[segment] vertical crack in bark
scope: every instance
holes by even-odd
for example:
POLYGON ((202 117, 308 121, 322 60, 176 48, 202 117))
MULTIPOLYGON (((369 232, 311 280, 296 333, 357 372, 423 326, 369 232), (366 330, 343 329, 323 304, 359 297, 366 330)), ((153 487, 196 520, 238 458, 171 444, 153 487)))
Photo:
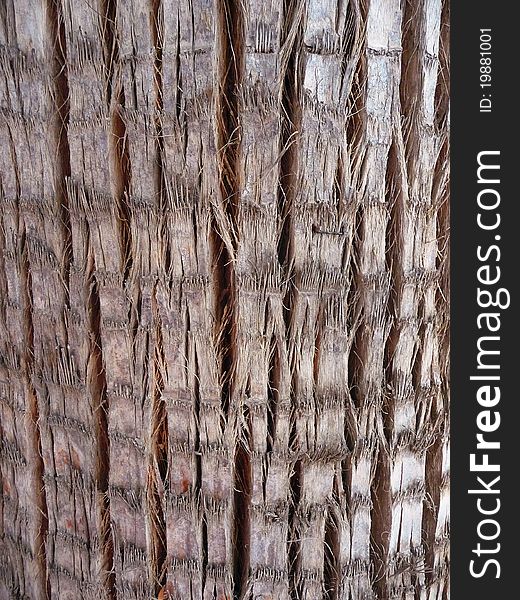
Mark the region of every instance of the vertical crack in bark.
MULTIPOLYGON (((277 408, 279 404, 279 399, 280 379, 281 375, 280 370, 280 359, 276 342, 273 335, 270 346, 267 399, 267 436, 266 453, 268 458, 273 451, 273 447, 276 436, 277 416, 277 408)), ((267 473, 264 479, 264 488, 267 477, 267 473)), ((264 497, 265 500, 265 492, 264 497)))
MULTIPOLYGON (((360 382, 362 370, 361 347, 362 337, 362 333, 360 325, 361 321, 361 310, 359 286, 362 280, 358 258, 361 252, 361 236, 362 212, 358 206, 355 213, 354 218, 352 248, 352 257, 350 269, 350 275, 352 283, 349 293, 347 301, 351 311, 351 318, 353 334, 352 343, 348 357, 349 393, 355 408, 358 409, 362 406, 362 398, 360 388, 360 382)), ((357 432, 353 435, 350 435, 351 441, 351 449, 354 450, 357 440, 357 432)), ((355 431, 357 428, 354 422, 352 429, 355 431)), ((347 423, 345 428, 350 431, 347 423)))
MULTIPOLYGON (((374 572, 374 587, 381 600, 388 599, 388 559, 390 535, 388 529, 392 522, 391 459, 389 452, 392 442, 394 423, 394 400, 392 391, 387 388, 382 397, 382 414, 384 438, 384 444, 379 446, 375 462, 375 476, 371 496, 372 503, 371 520, 371 560, 374 572)), ((401 225, 401 208, 398 202, 398 196, 400 187, 399 176, 399 165, 394 143, 390 148, 386 166, 385 181, 385 193, 389 216, 386 233, 386 269, 391 274, 393 285, 388 296, 387 307, 391 325, 385 349, 383 368, 385 380, 391 382, 392 361, 399 336, 399 323, 396 315, 400 312, 397 295, 402 282, 402 275, 399 268, 401 248, 399 237, 401 225)))
POLYGON ((435 95, 435 112, 436 116, 435 123, 438 131, 447 131, 449 127, 446 121, 448 117, 450 102, 450 23, 450 0, 443 0, 442 5, 441 23, 440 27, 439 60, 439 65, 436 90, 435 95))
POLYGON ((220 273, 217 321, 221 326, 220 346, 222 385, 222 405, 225 415, 230 418, 235 430, 235 447, 233 451, 234 494, 233 501, 233 546, 232 565, 234 598, 241 599, 244 594, 249 572, 249 559, 251 462, 249 452, 249 433, 245 414, 240 416, 241 399, 233 399, 233 376, 236 366, 236 329, 237 291, 233 261, 237 246, 237 208, 240 189, 238 170, 240 143, 239 99, 244 57, 243 22, 242 8, 238 0, 219 0, 218 5, 221 42, 221 55, 218 126, 218 141, 222 199, 232 247, 224 243, 224 237, 219 241, 217 251, 217 268, 220 273))
MULTIPOLYGON (((284 44, 281 52, 283 64, 283 78, 281 102, 282 118, 280 149, 280 163, 278 209, 282 224, 278 247, 279 261, 283 268, 284 276, 289 280, 292 274, 294 248, 292 243, 294 239, 292 213, 297 182, 298 153, 297 138, 301 123, 301 107, 298 101, 298 81, 297 44, 301 36, 301 9, 299 0, 284 0, 283 4, 284 22, 282 30, 284 40, 284 44)), ((286 330, 289 330, 292 301, 290 297, 294 286, 289 286, 284 303, 286 323, 286 330)))
POLYGON ((131 217, 129 202, 131 175, 131 167, 128 148, 128 140, 125 121, 123 116, 125 105, 125 95, 119 75, 119 52, 116 29, 117 0, 103 0, 102 4, 104 17, 103 40, 105 59, 107 94, 107 100, 110 116, 110 158, 112 165, 112 191, 117 204, 119 236, 123 260, 121 267, 123 275, 123 285, 127 281, 131 272, 133 263, 132 250, 131 217))
POLYGON ((371 533, 371 558, 374 576, 374 587, 378 599, 388 600, 388 582, 387 561, 388 557, 389 533, 388 529, 392 521, 392 500, 390 486, 390 460, 386 449, 379 449, 375 471, 375 483, 372 490, 371 533))
POLYGON ((112 100, 111 123, 111 157, 113 164, 113 172, 114 176, 113 183, 118 212, 118 218, 119 234, 123 260, 122 268, 124 284, 128 279, 132 268, 133 259, 132 254, 132 237, 130 223, 130 209, 128 200, 129 196, 131 173, 130 161, 127 144, 128 143, 126 127, 121 111, 125 107, 124 92, 121 88, 115 99, 112 100))
POLYGON ((364 87, 366 79, 366 64, 363 59, 364 29, 367 8, 363 0, 348 1, 345 13, 345 34, 341 44, 343 53, 341 64, 342 85, 347 115, 344 124, 346 135, 346 145, 344 153, 339 154, 336 170, 335 193, 335 206, 345 206, 345 211, 349 213, 350 241, 343 246, 342 268, 348 282, 348 290, 346 296, 346 317, 345 324, 348 329, 349 345, 346 355, 347 367, 344 421, 343 430, 347 454, 337 465, 334 483, 334 503, 329 509, 325 541, 330 557, 329 570, 325 562, 325 584, 331 577, 329 597, 333 600, 349 595, 348 571, 352 563, 352 548, 348 548, 347 541, 354 518, 354 512, 350 507, 356 483, 353 479, 356 468, 355 464, 359 437, 358 408, 361 404, 357 378, 351 369, 353 362, 359 370, 359 348, 355 347, 356 334, 359 324, 359 291, 353 283, 359 269, 355 259, 359 254, 361 240, 359 235, 360 217, 359 205, 360 197, 356 192, 355 184, 359 171, 359 159, 364 127, 363 111, 364 87), (334 509, 336 513, 330 514, 334 509))
POLYGON ((325 587, 324 600, 338 600, 339 596, 339 586, 341 573, 340 558, 340 540, 338 519, 335 513, 337 498, 337 483, 335 480, 334 485, 334 503, 330 503, 327 509, 327 514, 325 524, 325 531, 324 542, 325 546, 324 583, 325 587))
POLYGON ((238 175, 239 129, 239 107, 238 98, 240 82, 239 74, 243 57, 242 25, 241 10, 238 0, 219 0, 218 5, 221 42, 221 61, 219 79, 218 113, 217 118, 221 197, 231 240, 231 247, 224 242, 225 238, 218 223, 213 222, 213 228, 219 237, 216 241, 215 251, 218 293, 216 319, 221 328, 219 351, 222 363, 222 404, 225 415, 229 416, 231 393, 230 389, 235 359, 235 344, 234 315, 236 308, 234 303, 236 291, 234 276, 233 260, 236 248, 236 234, 237 202, 240 186, 238 175))
MULTIPOLYGON (((152 404, 152 435, 151 444, 157 472, 152 468, 153 477, 152 496, 153 507, 152 534, 154 549, 154 575, 157 595, 166 584, 167 570, 167 536, 164 509, 165 487, 168 471, 168 416, 163 394, 165 383, 164 375, 166 368, 162 325, 157 304, 157 286, 155 286, 152 298, 153 316, 155 323, 154 350, 153 362, 154 366, 152 404), (161 480, 157 482, 157 475, 161 480)), ((163 27, 163 0, 152 0, 150 24, 154 49, 154 67, 155 113, 154 119, 156 156, 156 188, 159 198, 160 213, 165 223, 166 210, 164 195, 163 165, 164 145, 162 126, 163 94, 162 85, 162 65, 164 32, 163 27)))
POLYGON ((427 450, 425 471, 426 473, 426 495, 425 499, 422 526, 425 549, 425 561, 426 579, 429 584, 433 583, 436 573, 436 541, 437 519, 443 487, 446 482, 443 479, 442 465, 443 461, 442 452, 443 441, 441 436, 438 436, 432 446, 427 450))
POLYGON ((118 57, 118 48, 115 35, 116 23, 116 16, 117 0, 100 0, 100 7, 102 23, 102 31, 101 31, 105 68, 105 79, 107 104, 110 109, 113 94, 114 72, 118 57))
MULTIPOLYGON (((163 224, 161 231, 165 246, 163 254, 164 258, 165 272, 169 274, 171 258, 170 237, 165 230, 168 221, 166 217, 167 211, 165 192, 164 167, 164 146, 163 121, 164 102, 163 97, 163 65, 162 67, 164 44, 164 9, 163 0, 151 0, 152 4, 151 29, 155 55, 154 60, 155 115, 154 121, 157 164, 156 175, 157 179, 156 186, 159 196, 160 212, 163 224)), ((179 60, 177 56, 177 69, 179 69, 179 60)))
POLYGON ((32 315, 33 300, 32 295, 32 284, 28 250, 26 242, 26 231, 24 226, 21 236, 20 243, 21 262, 20 267, 20 277, 22 287, 25 347, 24 359, 24 374, 26 381, 28 410, 26 416, 26 426, 31 446, 31 453, 32 473, 35 496, 34 500, 37 511, 35 539, 35 546, 37 553, 36 559, 39 572, 40 585, 43 598, 50 598, 51 591, 47 568, 46 545, 48 530, 48 511, 44 477, 44 465, 39 424, 39 410, 36 391, 32 379, 34 372, 34 331, 32 315))
POLYGON ((154 120, 157 163, 157 189, 161 206, 163 219, 165 220, 165 196, 164 173, 164 142, 162 120, 164 106, 163 93, 163 69, 164 21, 164 9, 163 0, 151 0, 151 35, 154 48, 154 76, 155 106, 155 116, 154 120))
MULTIPOLYGON (((286 336, 291 364, 291 370, 294 363, 291 354, 294 350, 291 346, 291 322, 297 289, 294 284, 294 232, 293 211, 297 186, 298 168, 298 146, 297 141, 301 123, 301 107, 299 103, 299 87, 298 44, 301 40, 302 30, 301 25, 302 3, 297 0, 283 0, 283 29, 284 45, 282 49, 283 71, 284 75, 282 89, 282 130, 280 148, 280 162, 278 208, 282 224, 278 248, 278 255, 284 279, 288 282, 287 291, 283 301, 283 305, 286 336)), ((296 538, 296 509, 299 503, 301 484, 301 462, 297 459, 292 467, 290 477, 290 502, 288 516, 288 577, 290 597, 294 600, 298 599, 297 567, 299 544, 296 538)), ((298 443, 296 429, 296 400, 295 379, 294 372, 291 377, 290 396, 291 405, 289 451, 293 456, 298 457, 298 443)))
MULTIPOLYGON (((289 582, 289 591, 291 600, 300 600, 300 588, 297 575, 298 571, 298 559, 299 542, 296 538, 296 510, 299 504, 300 499, 302 468, 301 460, 297 459, 295 462, 290 475, 290 496, 288 538, 288 552, 289 572, 288 576, 289 582)), ((295 454, 297 453, 296 428, 296 419, 294 416, 292 426, 290 444, 291 451, 295 454)))
MULTIPOLYGON (((348 368, 349 378, 351 382, 349 392, 355 407, 360 409, 362 402, 360 391, 360 382, 363 365, 361 355, 362 328, 361 324, 362 305, 360 297, 363 286, 360 260, 363 242, 362 234, 363 214, 361 204, 361 196, 353 186, 352 191, 354 205, 353 209, 354 213, 353 236, 351 250, 350 275, 351 283, 347 303, 350 308, 353 337, 348 359, 348 368)), ((349 115, 346 122, 346 135, 350 153, 355 166, 356 176, 360 176, 358 172, 362 167, 362 161, 366 119, 364 112, 368 68, 365 54, 361 50, 355 69, 351 91, 348 103, 349 115)), ((358 19, 366 26, 368 11, 368 2, 364 0, 358 0, 356 7, 358 19)), ((361 37, 366 38, 366 30, 361 37)), ((350 463, 345 470, 350 471, 350 463)), ((357 440, 353 439, 353 447, 357 440)), ((367 40, 363 39, 363 46, 367 40)))
POLYGON ((153 560, 152 564, 154 581, 156 586, 156 595, 166 585, 166 559, 167 555, 166 534, 166 523, 164 514, 163 501, 165 494, 164 486, 167 479, 168 463, 168 416, 165 402, 163 398, 165 359, 161 323, 157 307, 156 294, 154 289, 152 300, 155 324, 155 344, 153 362, 152 419, 151 446, 154 463, 151 468, 152 477, 151 488, 148 493, 152 516, 151 523, 152 528, 153 560))
POLYGON ((110 443, 108 431, 108 418, 109 410, 105 369, 103 357, 101 330, 101 311, 98 285, 95 276, 95 265, 92 251, 89 263, 87 281, 89 286, 88 307, 88 322, 90 341, 90 347, 88 371, 89 375, 88 382, 93 409, 96 445, 96 466, 95 477, 97 492, 98 511, 100 527, 99 535, 102 560, 101 570, 102 582, 107 598, 112 599, 116 597, 115 590, 115 579, 113 555, 113 541, 111 531, 110 500, 108 491, 109 487, 110 459, 110 443))
POLYGON ((234 488, 234 537, 233 552, 234 599, 241 600, 246 597, 247 584, 249 575, 251 523, 250 513, 251 507, 251 466, 250 443, 251 419, 248 406, 245 406, 240 420, 243 421, 239 435, 234 461, 235 465, 234 488))
MULTIPOLYGON (((193 392, 194 398, 194 409, 196 424, 194 445, 195 459, 195 475, 193 488, 194 492, 194 496, 198 506, 203 501, 202 494, 202 449, 200 435, 201 411, 200 382, 199 366, 197 354, 195 352, 194 361, 194 388, 193 392)), ((201 589, 205 591, 208 560, 208 538, 207 517, 204 511, 201 511, 201 554, 200 558, 201 562, 201 589)), ((190 324, 189 311, 186 311, 186 316, 187 332, 190 332, 190 324)), ((187 338, 186 345, 186 357, 190 354, 188 348, 189 343, 187 338)))
POLYGON ((206 585, 207 572, 208 560, 208 537, 207 518, 204 514, 201 521, 201 589, 205 591, 206 585))
POLYGON ((59 207, 59 212, 62 223, 64 240, 62 274, 65 287, 68 308, 70 304, 69 282, 72 259, 72 232, 66 181, 71 176, 70 154, 68 134, 70 103, 69 94, 67 56, 66 39, 61 0, 47 0, 47 9, 49 33, 52 44, 53 53, 52 62, 52 71, 54 86, 52 91, 56 114, 54 118, 54 131, 56 150, 55 180, 57 200, 59 207))
MULTIPOLYGON (((362 405, 359 386, 361 369, 360 345, 361 337, 359 328, 360 320, 360 286, 361 275, 358 257, 361 253, 362 240, 361 235, 362 213, 359 207, 360 201, 353 187, 350 191, 353 214, 352 240, 350 251, 349 277, 351 282, 347 298, 352 334, 352 342, 348 356, 349 395, 355 409, 362 405)), ((346 136, 350 154, 354 159, 361 154, 361 146, 363 141, 364 123, 363 113, 364 87, 368 70, 362 52, 355 68, 352 87, 348 103, 349 115, 346 122, 346 136)), ((346 422, 345 427, 346 442, 352 452, 356 446, 358 434, 354 414, 352 423, 346 422)), ((350 498, 350 484, 352 461, 352 456, 343 461, 342 471, 344 490, 350 498)), ((366 22, 366 7, 362 1, 356 8, 362 14, 357 15, 361 22, 366 22)), ((340 173, 341 164, 338 164, 338 178, 340 173)))

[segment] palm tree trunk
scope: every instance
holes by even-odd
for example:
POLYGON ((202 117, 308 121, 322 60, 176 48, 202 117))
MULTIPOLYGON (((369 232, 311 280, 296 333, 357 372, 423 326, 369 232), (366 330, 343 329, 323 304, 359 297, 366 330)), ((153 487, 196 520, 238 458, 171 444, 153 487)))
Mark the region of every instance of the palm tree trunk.
POLYGON ((0 7, 0 219, 0 477, 0 599, 342 600, 393 599, 443 600, 448 597, 449 466, 448 343, 448 52, 449 0, 6 0, 0 7))

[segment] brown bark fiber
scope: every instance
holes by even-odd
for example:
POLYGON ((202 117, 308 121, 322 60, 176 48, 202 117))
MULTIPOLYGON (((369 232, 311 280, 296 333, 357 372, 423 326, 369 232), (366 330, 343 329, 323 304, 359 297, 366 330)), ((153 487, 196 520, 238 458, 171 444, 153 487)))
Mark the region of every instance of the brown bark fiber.
POLYGON ((343 600, 446 600, 449 596, 449 383, 448 379, 449 93, 448 84, 449 0, 3 0, 0 13, 0 599, 343 600))

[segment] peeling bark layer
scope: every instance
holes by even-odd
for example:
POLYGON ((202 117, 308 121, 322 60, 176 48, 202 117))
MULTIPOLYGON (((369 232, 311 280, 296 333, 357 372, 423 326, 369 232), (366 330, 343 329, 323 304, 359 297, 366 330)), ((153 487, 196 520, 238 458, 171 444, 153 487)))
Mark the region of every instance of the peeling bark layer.
POLYGON ((0 6, 0 485, 0 598, 48 599, 307 600, 443 600, 449 597, 448 210, 449 177, 448 0, 91 0, 8 0, 0 6))

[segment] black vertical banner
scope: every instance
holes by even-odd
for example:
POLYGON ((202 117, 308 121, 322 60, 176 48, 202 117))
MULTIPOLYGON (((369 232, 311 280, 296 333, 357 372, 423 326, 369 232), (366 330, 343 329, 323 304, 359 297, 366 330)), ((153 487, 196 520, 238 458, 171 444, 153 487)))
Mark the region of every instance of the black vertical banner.
POLYGON ((520 480, 520 434, 518 417, 520 366, 517 288, 515 284, 520 274, 520 218, 518 209, 520 196, 520 99, 517 92, 520 69, 516 50, 520 36, 517 4, 475 0, 470 2, 453 2, 451 8, 451 91, 452 123, 451 154, 452 176, 451 199, 451 423, 452 454, 451 529, 451 597, 455 599, 497 599, 519 597, 517 547, 520 534, 520 498, 517 491, 520 480))

